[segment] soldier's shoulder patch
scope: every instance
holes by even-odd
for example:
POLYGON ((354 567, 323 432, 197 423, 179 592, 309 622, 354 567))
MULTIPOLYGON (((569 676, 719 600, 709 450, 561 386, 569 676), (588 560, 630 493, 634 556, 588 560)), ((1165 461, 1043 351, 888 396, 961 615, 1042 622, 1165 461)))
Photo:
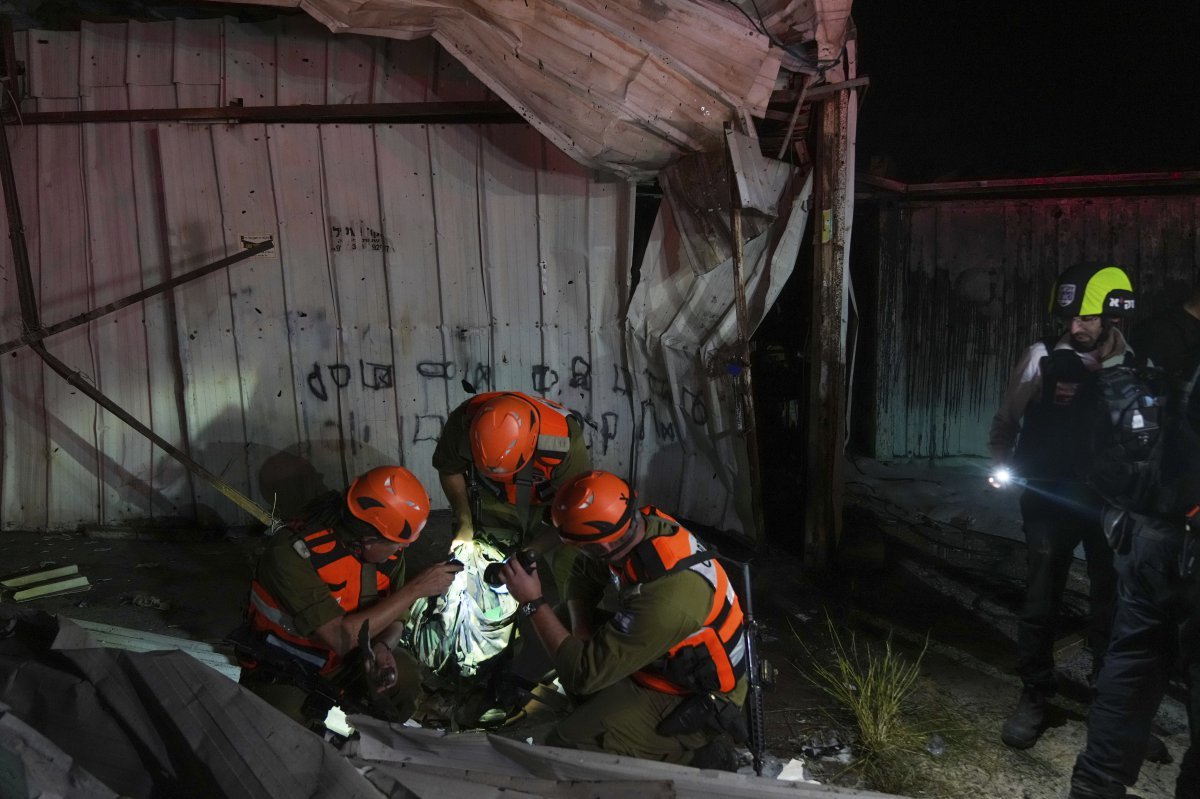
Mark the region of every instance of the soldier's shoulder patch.
POLYGON ((610 623, 619 633, 628 634, 632 626, 633 620, 633 615, 627 611, 620 611, 611 618, 610 623))

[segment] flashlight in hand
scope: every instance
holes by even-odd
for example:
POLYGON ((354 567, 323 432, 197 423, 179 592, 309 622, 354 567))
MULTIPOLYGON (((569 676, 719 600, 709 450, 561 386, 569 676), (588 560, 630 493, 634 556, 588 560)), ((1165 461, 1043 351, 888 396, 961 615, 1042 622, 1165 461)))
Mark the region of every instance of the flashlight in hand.
POLYGON ((1008 468, 1004 467, 998 467, 992 471, 988 478, 988 482, 993 488, 1002 489, 1014 482, 1014 476, 1008 468))

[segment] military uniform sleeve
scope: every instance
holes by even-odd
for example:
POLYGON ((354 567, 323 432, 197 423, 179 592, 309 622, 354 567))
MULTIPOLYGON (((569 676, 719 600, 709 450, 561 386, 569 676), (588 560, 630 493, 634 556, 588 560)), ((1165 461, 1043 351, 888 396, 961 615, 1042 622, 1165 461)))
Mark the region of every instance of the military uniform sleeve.
MULTIPOLYGON (((380 571, 388 576, 391 585, 390 593, 394 593, 404 584, 406 577, 406 562, 403 553, 394 556, 380 565, 380 571)), ((407 623, 411 616, 411 608, 398 617, 397 621, 407 623)))
POLYGON ((1046 347, 1039 341, 1027 349, 1013 371, 1003 400, 993 419, 989 433, 988 449, 994 463, 1001 464, 1009 462, 1021 428, 1021 420, 1029 404, 1038 396, 1041 386, 1040 360, 1047 355, 1046 347))
POLYGON ((585 555, 575 547, 564 545, 558 549, 556 557, 561 557, 568 565, 566 578, 559 583, 565 585, 564 592, 567 600, 581 603, 587 607, 594 608, 599 604, 610 581, 610 573, 607 567, 599 561, 585 555))
POLYGON ((461 474, 467 472, 472 464, 472 459, 465 416, 467 401, 454 408, 448 416, 432 458, 432 466, 441 474, 461 474))
POLYGON ((700 575, 684 571, 637 587, 623 595, 618 613, 587 642, 569 635, 552 658, 562 685, 567 691, 583 694, 595 693, 643 668, 700 628, 712 603, 713 589, 700 575))
POLYGON ((292 545, 293 538, 282 531, 274 537, 260 559, 257 567, 256 578, 293 618, 298 633, 307 636, 324 624, 345 614, 308 559, 300 555, 292 545))

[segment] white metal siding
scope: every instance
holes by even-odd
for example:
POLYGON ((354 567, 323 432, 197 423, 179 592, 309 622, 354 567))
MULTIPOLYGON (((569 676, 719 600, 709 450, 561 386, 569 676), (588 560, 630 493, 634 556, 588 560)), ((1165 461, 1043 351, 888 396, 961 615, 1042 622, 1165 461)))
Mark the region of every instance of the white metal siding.
MULTIPOLYGON (((462 386, 542 391, 595 421, 588 433, 597 465, 627 472, 635 424, 621 341, 631 242, 632 184, 596 174, 564 157, 528 126, 118 124, 17 128, 9 132, 43 320, 49 324, 235 252, 248 240, 273 236, 276 249, 51 339, 49 348, 149 426, 266 507, 288 514, 320 487, 337 488, 362 469, 391 460, 413 468, 440 506, 445 503, 428 462, 447 412, 467 396, 462 386)), ((81 33, 28 32, 30 111, 268 103, 413 101, 486 98, 485 89, 428 42, 394 42, 286 29, 297 23, 253 25, 216 21, 85 26, 81 33)), ((1 502, 4 528, 67 528, 86 523, 192 515, 229 524, 245 518, 232 504, 51 373, 26 349, 1 362, 4 458, 1 502)), ((19 310, 8 248, 0 256, 5 339, 19 336, 19 310)))

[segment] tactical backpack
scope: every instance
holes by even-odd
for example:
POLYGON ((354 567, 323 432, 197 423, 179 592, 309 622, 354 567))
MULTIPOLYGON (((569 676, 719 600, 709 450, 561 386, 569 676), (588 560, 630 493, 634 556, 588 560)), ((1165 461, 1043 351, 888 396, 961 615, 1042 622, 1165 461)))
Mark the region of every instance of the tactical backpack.
POLYGON ((1095 374, 1088 388, 1092 422, 1089 427, 1090 440, 1084 469, 1087 482, 1112 505, 1127 511, 1146 513, 1154 511, 1161 476, 1164 435, 1165 380, 1161 372, 1150 368, 1122 365, 1103 369, 1095 374))

